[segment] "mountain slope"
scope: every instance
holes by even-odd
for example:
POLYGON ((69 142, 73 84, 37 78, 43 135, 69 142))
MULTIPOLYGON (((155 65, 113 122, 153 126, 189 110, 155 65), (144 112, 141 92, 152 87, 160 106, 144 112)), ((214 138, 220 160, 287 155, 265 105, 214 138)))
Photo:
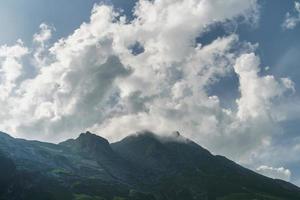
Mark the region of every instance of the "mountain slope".
POLYGON ((105 139, 89 132, 79 134, 81 135, 77 139, 73 140, 73 139, 58 144, 63 147, 67 147, 73 154, 78 155, 82 157, 96 162, 99 167, 115 181, 121 183, 131 185, 138 181, 138 177, 133 175, 140 169, 134 167, 131 163, 124 159, 112 149, 108 141, 105 139))
POLYGON ((114 200, 118 199, 165 200, 190 200, 195 199, 228 200, 235 199, 248 200, 256 199, 277 200, 281 199, 292 200, 300 200, 300 189, 290 183, 265 177, 243 167, 221 156, 215 156, 197 144, 183 137, 178 133, 168 137, 162 137, 149 132, 145 132, 129 136, 118 142, 110 144, 106 139, 88 132, 80 134, 78 138, 68 140, 59 144, 53 144, 17 139, 0 132, 0 199, 99 199, 114 200))
POLYGON ((149 131, 145 133, 128 137, 119 142, 112 144, 113 149, 121 155, 148 171, 156 172, 156 177, 160 177, 156 183, 156 190, 166 191, 170 191, 171 199, 176 199, 176 193, 174 197, 174 191, 181 191, 187 196, 196 196, 200 194, 206 196, 210 199, 214 199, 234 193, 249 195, 253 196, 263 194, 273 195, 285 199, 300 199, 299 193, 299 189, 291 184, 283 181, 270 179, 238 165, 222 156, 215 156, 195 143, 178 135, 177 138, 160 138, 149 131))

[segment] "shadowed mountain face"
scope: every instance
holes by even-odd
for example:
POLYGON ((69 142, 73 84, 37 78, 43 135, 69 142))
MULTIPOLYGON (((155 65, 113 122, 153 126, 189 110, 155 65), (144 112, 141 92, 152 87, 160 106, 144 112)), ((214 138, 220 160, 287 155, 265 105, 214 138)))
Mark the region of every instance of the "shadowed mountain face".
POLYGON ((122 200, 126 199, 155 200, 244 200, 260 199, 273 200, 285 199, 290 200, 300 200, 300 189, 292 184, 279 180, 270 179, 240 166, 222 156, 215 156, 197 144, 183 137, 178 133, 168 137, 161 137, 149 132, 132 135, 116 143, 111 144, 105 139, 89 132, 83 133, 76 139, 71 139, 59 144, 52 144, 13 138, 6 134, 0 132, 0 199, 14 199, 18 200, 35 199, 81 199, 122 200))

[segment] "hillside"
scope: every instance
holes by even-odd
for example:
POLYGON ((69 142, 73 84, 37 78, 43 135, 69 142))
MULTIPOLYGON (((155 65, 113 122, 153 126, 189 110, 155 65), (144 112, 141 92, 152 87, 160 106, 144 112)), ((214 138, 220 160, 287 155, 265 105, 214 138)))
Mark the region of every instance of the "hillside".
POLYGON ((245 168, 222 156, 216 156, 192 141, 183 137, 178 133, 168 137, 162 137, 150 132, 145 132, 129 136, 118 142, 110 144, 107 140, 89 132, 80 134, 78 138, 68 140, 59 144, 53 144, 14 138, 4 133, 0 133, 0 199, 14 199, 19 200, 26 199, 86 199, 119 200, 123 199, 158 200, 234 200, 238 199, 245 200, 259 199, 274 200, 284 199, 289 200, 300 200, 300 189, 290 183, 265 177, 245 168))

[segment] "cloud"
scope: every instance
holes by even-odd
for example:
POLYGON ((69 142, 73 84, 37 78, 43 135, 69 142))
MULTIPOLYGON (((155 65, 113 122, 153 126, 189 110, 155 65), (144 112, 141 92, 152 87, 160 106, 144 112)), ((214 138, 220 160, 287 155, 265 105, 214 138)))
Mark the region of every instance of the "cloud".
MULTIPOLYGON (((94 9, 90 24, 84 24, 72 35, 55 43, 53 46, 48 49, 47 60, 47 65, 37 66, 38 73, 35 77, 22 80, 14 94, 10 96, 2 106, 8 108, 12 118, 7 117, 3 118, 3 129, 13 133, 23 133, 25 137, 36 137, 49 140, 50 138, 65 137, 67 132, 77 132, 87 128, 100 120, 105 108, 114 102, 109 100, 114 93, 114 82, 116 78, 127 74, 130 70, 125 68, 118 57, 114 55, 112 48, 113 42, 111 38, 107 35, 101 35, 101 29, 106 29, 114 18, 112 8, 107 6, 102 6, 94 9), (113 94, 108 94, 109 90, 113 94), (18 109, 15 105, 19 105, 18 109)), ((37 37, 39 42, 45 42, 50 36, 45 37, 37 37)), ((42 26, 42 32, 45 31, 45 26, 42 26)), ((43 64, 39 62, 35 64, 43 64)))
POLYGON ((52 30, 53 32, 54 28, 50 26, 45 23, 42 23, 39 28, 40 28, 40 32, 35 34, 34 33, 33 40, 35 42, 40 43, 44 43, 44 42, 49 40, 50 39, 52 35, 52 30))
POLYGON ((19 40, 16 45, 12 46, 8 46, 6 45, 0 46, 0 100, 3 101, 9 96, 10 96, 16 86, 18 78, 21 76, 23 67, 22 66, 22 59, 27 53, 28 55, 28 50, 25 46, 24 48, 22 41, 19 40))
MULTIPOLYGON (((242 15, 251 15, 251 10, 255 9, 256 1, 233 1, 225 4, 220 1, 152 1, 140 1, 137 5, 135 11, 136 18, 129 22, 111 7, 103 5, 96 5, 93 9, 89 23, 84 23, 68 37, 61 39, 48 48, 45 44, 51 37, 53 29, 44 23, 40 27, 40 32, 33 36, 33 41, 38 45, 32 50, 38 74, 33 78, 24 78, 18 83, 15 93, 8 98, 2 105, 8 108, 11 117, 3 119, 3 129, 13 133, 22 133, 27 137, 38 137, 46 139, 60 137, 67 133, 92 127, 101 126, 102 122, 136 113, 142 114, 150 111, 156 113, 160 103, 166 101, 171 93, 173 85, 179 82, 186 82, 186 87, 197 93, 197 87, 203 87, 208 82, 217 74, 225 74, 230 70, 227 65, 232 61, 233 54, 229 53, 230 44, 238 41, 237 36, 231 36, 227 38, 220 38, 207 47, 203 47, 195 43, 196 37, 207 29, 209 25, 230 20, 242 15), (138 42, 143 46, 144 52, 138 55, 132 54, 130 47, 138 42), (179 9, 187 13, 179 18, 177 14, 179 9), (191 72, 202 73, 198 78, 191 72), (195 68, 199 62, 205 63, 195 68), (13 106, 19 104, 18 110, 13 106), (198 86, 196 81, 203 82, 198 86), (198 23, 188 23, 192 20, 198 23), (143 12, 146 8, 150 12, 143 12), (219 12, 210 12, 215 9, 219 12)), ((204 91, 200 91, 207 100, 216 98, 205 97, 204 91)))
POLYGON ((277 179, 281 179, 286 181, 290 181, 291 177, 291 171, 282 167, 276 168, 263 165, 256 169, 257 172, 263 175, 267 176, 271 178, 277 179))
POLYGON ((294 90, 294 86, 292 81, 287 78, 282 78, 278 80, 273 76, 269 75, 263 77, 259 77, 258 73, 260 72, 260 61, 258 57, 253 53, 248 54, 244 54, 238 58, 234 67, 235 72, 239 75, 240 86, 241 98, 237 100, 238 107, 238 111, 237 116, 242 120, 247 120, 252 117, 254 118, 259 116, 262 117, 268 117, 269 114, 272 114, 272 101, 274 98, 282 96, 285 92, 294 90))
POLYGON ((296 1, 295 2, 294 9, 293 13, 288 12, 286 15, 285 20, 282 25, 283 28, 286 29, 293 29, 299 24, 300 20, 300 3, 296 1))
POLYGON ((39 32, 33 35, 33 43, 36 45, 35 48, 33 55, 34 59, 34 66, 39 67, 46 65, 48 49, 49 41, 51 39, 53 32, 54 30, 55 32, 55 28, 46 24, 47 23, 43 23, 38 27, 40 28, 39 32))

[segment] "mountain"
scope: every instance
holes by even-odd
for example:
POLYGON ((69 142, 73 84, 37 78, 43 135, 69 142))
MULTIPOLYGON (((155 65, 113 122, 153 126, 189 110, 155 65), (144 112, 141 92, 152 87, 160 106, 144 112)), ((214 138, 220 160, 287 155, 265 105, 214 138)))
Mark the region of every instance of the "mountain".
POLYGON ((222 156, 214 155, 194 142, 185 138, 177 132, 171 136, 165 137, 146 131, 129 136, 118 142, 110 144, 106 139, 89 132, 80 134, 78 138, 55 144, 13 138, 7 134, 0 132, 0 200, 22 200, 49 199, 66 200, 70 199, 81 200, 162 200, 278 200, 300 200, 300 189, 290 183, 265 177, 245 168, 222 156))

